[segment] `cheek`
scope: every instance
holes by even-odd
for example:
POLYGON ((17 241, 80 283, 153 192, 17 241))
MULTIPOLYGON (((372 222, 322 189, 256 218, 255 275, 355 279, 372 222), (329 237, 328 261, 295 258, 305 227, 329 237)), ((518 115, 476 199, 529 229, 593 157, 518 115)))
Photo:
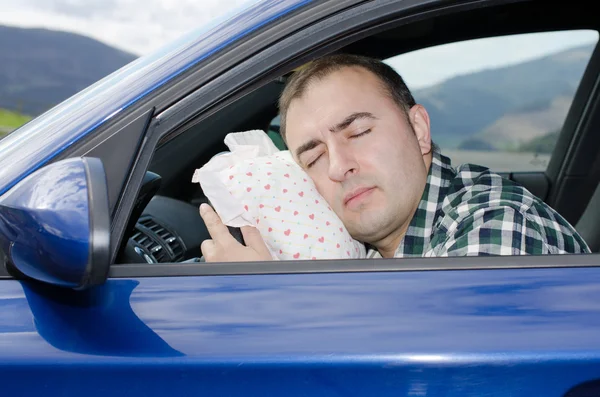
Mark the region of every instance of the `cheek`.
POLYGON ((360 163, 362 173, 373 177, 387 188, 397 191, 402 190, 406 184, 410 184, 410 180, 421 175, 420 169, 423 165, 423 161, 421 156, 409 144, 396 141, 392 139, 386 140, 382 140, 374 147, 371 145, 365 146, 361 152, 360 163))
POLYGON ((310 175, 315 185, 318 192, 330 205, 335 206, 335 184, 326 175, 322 175, 316 176, 310 175))

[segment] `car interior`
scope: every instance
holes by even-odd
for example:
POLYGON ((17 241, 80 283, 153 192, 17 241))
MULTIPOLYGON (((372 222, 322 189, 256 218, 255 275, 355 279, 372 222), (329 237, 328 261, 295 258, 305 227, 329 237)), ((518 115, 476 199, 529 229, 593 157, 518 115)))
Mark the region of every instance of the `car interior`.
MULTIPOLYGON (((277 101, 292 71, 257 88, 198 122, 187 123, 186 128, 178 133, 165 137, 156 149, 128 227, 127 237, 121 248, 116 263, 166 263, 196 260, 202 256, 200 249, 201 242, 210 237, 198 212, 199 204, 208 201, 199 185, 191 182, 193 173, 216 154, 228 149, 222 141, 227 133, 257 129, 267 131, 279 146, 278 125, 272 122, 278 116, 277 101)), ((600 68, 600 50, 596 46, 577 91, 545 172, 509 172, 502 175, 521 184, 550 205, 575 226, 594 252, 600 251, 600 137, 598 133, 600 121, 600 96, 596 87, 600 68)), ((539 8, 517 2, 506 5, 478 8, 462 13, 444 13, 411 22, 358 39, 336 52, 365 55, 382 59, 424 48, 471 39, 524 33, 581 29, 599 30, 600 23, 593 13, 587 12, 585 7, 553 6, 541 16, 539 8)), ((443 132, 432 130, 435 142, 435 134, 443 132)))

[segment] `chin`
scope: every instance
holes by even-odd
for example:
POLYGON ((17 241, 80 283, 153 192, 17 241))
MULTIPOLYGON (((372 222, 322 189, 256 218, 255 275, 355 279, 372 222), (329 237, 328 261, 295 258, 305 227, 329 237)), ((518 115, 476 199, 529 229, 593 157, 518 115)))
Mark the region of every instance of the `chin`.
POLYGON ((382 228, 377 225, 361 223, 362 224, 353 224, 346 227, 352 237, 356 240, 367 243, 371 243, 380 240, 382 234, 382 228))
POLYGON ((356 235, 360 234, 365 241, 369 240, 373 241, 377 241, 389 235, 394 228, 396 217, 395 217, 381 213, 372 213, 367 216, 362 216, 360 221, 355 224, 356 235))

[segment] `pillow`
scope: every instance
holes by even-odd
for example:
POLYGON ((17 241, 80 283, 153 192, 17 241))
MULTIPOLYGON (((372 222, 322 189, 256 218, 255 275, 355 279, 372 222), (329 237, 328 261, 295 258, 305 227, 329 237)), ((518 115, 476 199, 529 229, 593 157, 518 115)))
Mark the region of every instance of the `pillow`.
POLYGON ((317 191, 313 182, 299 165, 295 163, 289 151, 279 151, 265 132, 256 130, 229 134, 224 140, 230 151, 214 157, 194 174, 191 182, 198 183, 225 225, 236 227, 251 226, 258 228, 274 260, 365 258, 366 254, 364 245, 352 238, 339 218, 317 191))

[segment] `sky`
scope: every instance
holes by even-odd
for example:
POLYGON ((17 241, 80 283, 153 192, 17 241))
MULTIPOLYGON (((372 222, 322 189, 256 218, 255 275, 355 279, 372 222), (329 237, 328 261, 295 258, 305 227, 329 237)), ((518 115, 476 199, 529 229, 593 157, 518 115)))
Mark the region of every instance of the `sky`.
MULTIPOLYGON (((23 27, 41 27, 78 33, 94 38, 114 47, 140 55, 147 54, 191 31, 231 12, 237 8, 249 6, 259 0, 0 0, 0 24, 23 27)), ((597 33, 582 31, 538 34, 506 38, 487 39, 436 47, 414 52, 389 61, 402 75, 411 89, 426 87, 460 74, 517 63, 569 48, 596 42, 597 33)))

